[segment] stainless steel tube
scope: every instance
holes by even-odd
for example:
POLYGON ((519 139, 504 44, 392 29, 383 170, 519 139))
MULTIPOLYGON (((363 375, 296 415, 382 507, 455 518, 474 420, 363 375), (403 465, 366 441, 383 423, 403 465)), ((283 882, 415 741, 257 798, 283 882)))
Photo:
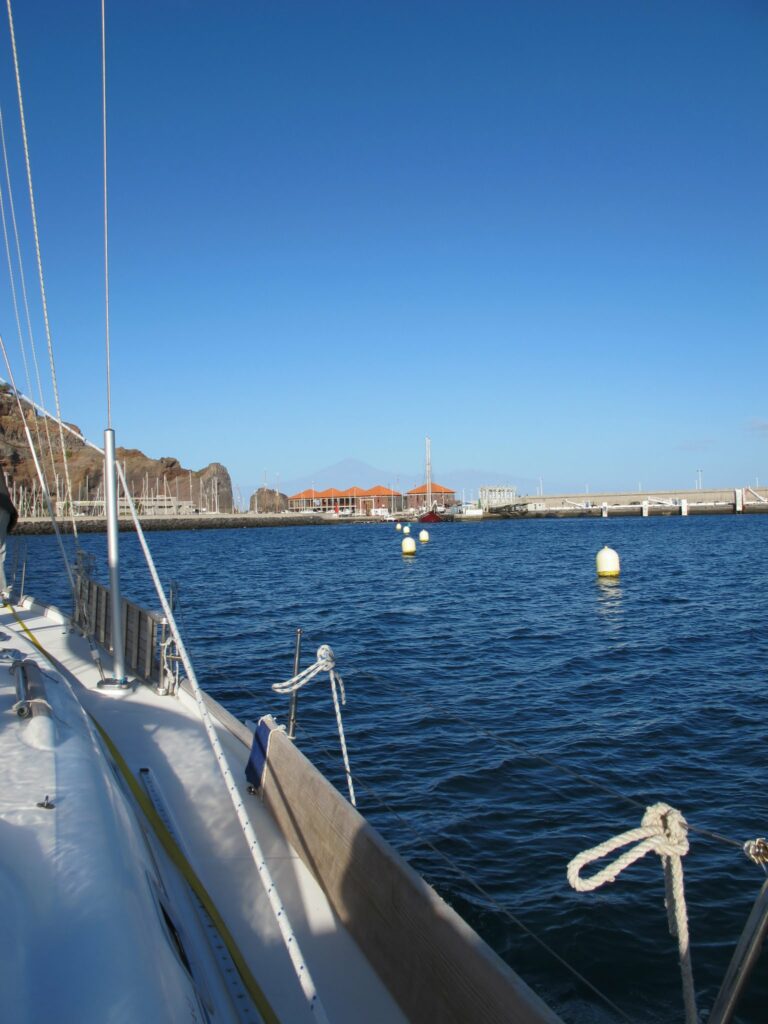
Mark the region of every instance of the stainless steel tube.
POLYGON ((122 606, 120 590, 119 565, 117 483, 115 464, 115 431, 109 428, 104 431, 104 469, 106 516, 107 520, 107 543, 111 598, 111 632, 114 666, 114 679, 110 681, 112 685, 126 686, 124 644, 122 620, 122 606))

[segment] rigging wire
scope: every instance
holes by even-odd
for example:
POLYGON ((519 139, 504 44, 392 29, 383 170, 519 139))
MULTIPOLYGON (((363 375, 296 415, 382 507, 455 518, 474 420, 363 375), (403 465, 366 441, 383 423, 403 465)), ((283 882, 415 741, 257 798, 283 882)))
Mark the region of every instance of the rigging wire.
POLYGON ((42 307, 54 398, 61 445, 62 458, 73 536, 77 546, 78 535, 72 496, 72 490, 62 424, 63 423, 53 349, 43 272, 41 250, 34 197, 29 149, 24 110, 19 62, 14 27, 11 0, 7 0, 7 7, 21 126, 36 255, 42 307))
MULTIPOLYGON (((15 281, 8 234, 5 210, 5 199, 2 185, 0 185, 0 211, 9 277, 9 281, 20 349, 21 353, 27 387, 31 392, 32 386, 20 318, 15 281)), ((0 107, 0 133, 2 130, 2 111, 0 107)), ((38 431, 38 443, 39 441, 39 429, 38 431)))
MULTIPOLYGON (((5 200, 2 185, 0 185, 0 219, 2 223, 3 234, 9 277, 10 288, 19 344, 27 386, 30 391, 32 390, 31 380, 21 324, 10 246, 5 209, 5 200)), ((38 422, 35 416, 35 429, 39 448, 42 452, 42 445, 38 422)), ((0 108, 0 128, 2 124, 2 112, 0 108)))
POLYGON ((0 335, 0 346, 12 387, 16 395, 17 403, 43 494, 48 510, 65 567, 73 595, 77 595, 74 576, 64 545, 54 511, 50 496, 31 435, 27 421, 23 414, 20 395, 15 386, 12 369, 2 335, 0 335))
POLYGON ((109 278, 108 215, 107 137, 106 69, 106 25, 105 0, 101 1, 101 42, 102 64, 102 129, 103 151, 103 204, 104 226, 104 263, 106 374, 107 422, 108 429, 112 428, 111 399, 111 358, 110 335, 109 278))
MULTIPOLYGON (((13 230, 23 304, 25 312, 27 331, 38 391, 39 400, 43 404, 44 398, 36 346, 33 331, 20 241, 7 149, 2 108, 0 108, 0 141, 2 148, 9 209, 13 230)), ((48 452, 51 464, 52 479, 56 478, 55 461, 48 419, 46 417, 44 424, 48 447, 48 452)), ((29 376, 24 346, 20 338, 20 343, 24 360, 29 392, 33 391, 29 376)), ((42 451, 42 445, 39 439, 39 429, 36 424, 39 445, 42 451)), ((14 290, 14 307, 16 308, 15 288, 14 290)))
MULTIPOLYGON (((17 389, 13 381, 9 366, 9 380, 6 380, 0 376, 0 383, 11 387, 20 401, 28 404, 40 414, 51 419, 56 419, 44 406, 17 389)), ((86 446, 103 455, 103 449, 86 438, 81 432, 65 422, 61 424, 64 430, 86 446)))

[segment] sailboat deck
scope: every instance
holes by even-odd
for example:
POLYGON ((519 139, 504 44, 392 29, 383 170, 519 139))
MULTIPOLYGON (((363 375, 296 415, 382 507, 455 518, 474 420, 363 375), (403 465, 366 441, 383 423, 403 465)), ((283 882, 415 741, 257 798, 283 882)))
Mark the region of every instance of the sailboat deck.
MULTIPOLYGON (((18 621, 22 622, 65 673, 83 706, 109 736, 135 776, 148 769, 155 803, 228 926, 249 967, 281 1021, 301 1022, 314 1019, 304 998, 206 736, 194 700, 182 691, 175 697, 160 697, 149 686, 138 684, 126 692, 98 689, 99 675, 85 639, 71 630, 59 612, 26 601, 22 607, 0 613, 0 628, 11 636, 4 644, 49 669, 18 621)), ((329 1019, 335 1022, 398 1022, 406 1019, 350 935, 336 918, 320 886, 278 829, 270 813, 256 796, 248 794, 244 771, 249 752, 245 744, 218 722, 215 727, 286 911, 312 975, 329 1019)))

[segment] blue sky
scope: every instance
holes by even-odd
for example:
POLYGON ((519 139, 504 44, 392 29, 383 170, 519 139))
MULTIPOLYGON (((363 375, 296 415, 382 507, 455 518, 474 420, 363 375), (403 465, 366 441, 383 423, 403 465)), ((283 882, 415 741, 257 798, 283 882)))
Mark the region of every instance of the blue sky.
MULTIPOLYGON (((424 435, 431 435, 435 474, 470 467, 527 489, 542 476, 546 490, 692 487, 699 468, 705 485, 768 482, 768 193, 768 7, 758 2, 449 2, 120 0, 108 9, 113 406, 118 442, 155 456, 174 455, 191 468, 221 460, 244 493, 264 478, 292 480, 349 457, 397 472, 422 466, 424 435)), ((30 0, 15 11, 52 327, 65 416, 98 439, 105 423, 101 243, 99 0, 30 0)), ((18 166, 17 116, 5 25, 0 32, 0 95, 18 166)), ((12 349, 15 329, 4 283, 0 288, 0 326, 12 349)), ((25 209, 22 175, 16 175, 16 206, 25 209)))

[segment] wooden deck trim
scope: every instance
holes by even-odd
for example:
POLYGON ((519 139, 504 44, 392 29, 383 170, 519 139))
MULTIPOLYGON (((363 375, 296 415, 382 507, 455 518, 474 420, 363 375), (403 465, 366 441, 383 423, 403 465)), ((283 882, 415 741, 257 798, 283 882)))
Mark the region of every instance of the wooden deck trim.
POLYGON ((323 777, 270 718, 265 720, 271 728, 261 791, 264 802, 290 842, 324 890, 334 910, 411 1022, 420 1024, 468 1024, 471 1020, 488 1024, 562 1024, 558 1018, 323 777))

